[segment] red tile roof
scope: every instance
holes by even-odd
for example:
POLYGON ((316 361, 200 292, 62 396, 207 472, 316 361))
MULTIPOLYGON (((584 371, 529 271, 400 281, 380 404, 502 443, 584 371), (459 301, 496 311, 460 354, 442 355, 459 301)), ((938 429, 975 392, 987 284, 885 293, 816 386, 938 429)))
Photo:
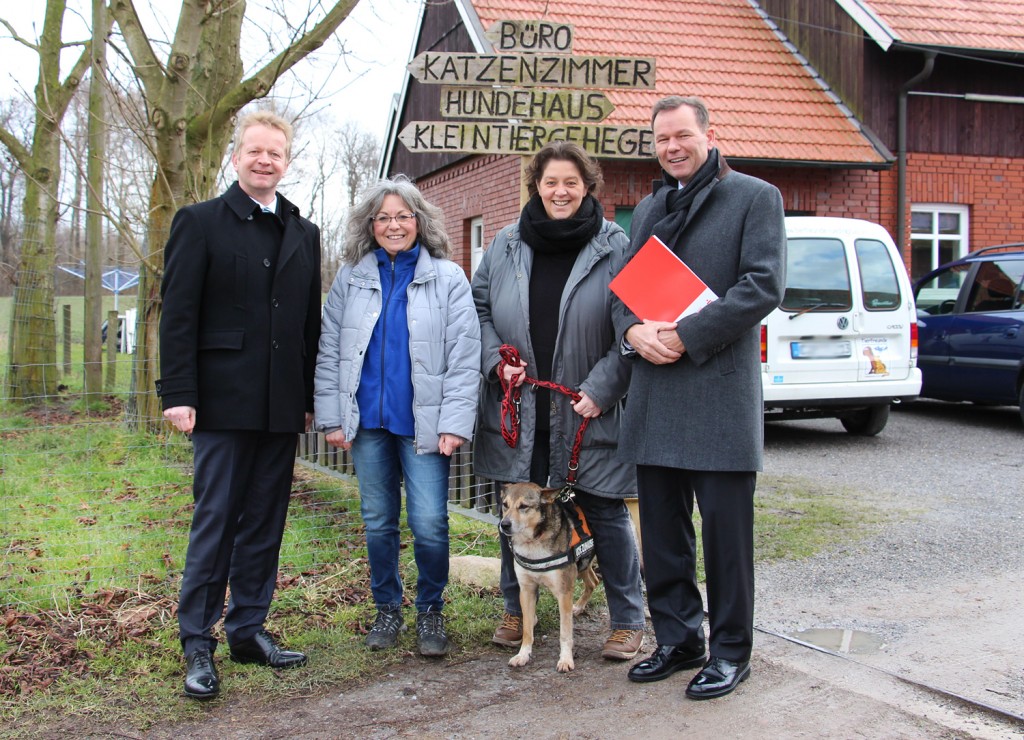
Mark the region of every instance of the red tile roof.
POLYGON ((861 4, 867 7, 891 30, 894 40, 907 44, 998 51, 1024 52, 1024 2, 1016 0, 861 0, 861 4))
POLYGON ((649 110, 656 100, 669 94, 698 95, 707 102, 723 155, 736 158, 812 162, 879 164, 886 160, 865 136, 846 110, 836 102, 747 0, 511 0, 465 0, 471 2, 485 31, 499 20, 542 19, 574 25, 573 53, 634 57, 656 57, 656 90, 610 90, 605 94, 617 106, 605 123, 623 125, 649 125, 649 110))

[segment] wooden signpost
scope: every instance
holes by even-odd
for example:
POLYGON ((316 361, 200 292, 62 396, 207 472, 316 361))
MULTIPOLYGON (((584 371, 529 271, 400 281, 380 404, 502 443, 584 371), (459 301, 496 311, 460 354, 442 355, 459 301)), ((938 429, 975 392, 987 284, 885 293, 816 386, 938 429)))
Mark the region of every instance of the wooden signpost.
POLYGON ((600 125, 615 107, 600 89, 653 89, 655 81, 655 59, 646 57, 572 56, 573 26, 546 21, 502 20, 486 32, 498 54, 423 52, 408 65, 408 70, 420 83, 442 85, 440 113, 444 118, 493 119, 486 121, 412 121, 397 137, 412 152, 456 152, 531 155, 552 140, 574 141, 595 157, 650 158, 653 152, 653 135, 647 127, 600 125))

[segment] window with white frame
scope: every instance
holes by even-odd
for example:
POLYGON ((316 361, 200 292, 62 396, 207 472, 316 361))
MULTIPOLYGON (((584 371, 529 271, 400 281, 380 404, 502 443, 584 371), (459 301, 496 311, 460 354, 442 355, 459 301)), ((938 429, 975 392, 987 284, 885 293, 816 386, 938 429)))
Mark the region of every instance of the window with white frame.
POLYGON ((969 251, 968 236, 968 207, 962 205, 940 204, 913 204, 912 208, 911 221, 911 278, 918 278, 940 265, 962 256, 969 251))
POLYGON ((475 217, 470 220, 470 243, 471 265, 471 278, 475 273, 484 253, 483 234, 483 221, 482 217, 475 217))

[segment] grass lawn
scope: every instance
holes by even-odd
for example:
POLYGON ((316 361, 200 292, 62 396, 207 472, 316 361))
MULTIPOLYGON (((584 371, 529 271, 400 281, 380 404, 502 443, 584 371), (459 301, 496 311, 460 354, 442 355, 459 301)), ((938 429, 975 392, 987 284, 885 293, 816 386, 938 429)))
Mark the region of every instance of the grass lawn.
MULTIPOLYGON (((0 408, 0 670, 0 735, 30 737, 47 718, 74 713, 143 733, 153 723, 201 718, 202 710, 196 702, 177 701, 184 669, 174 614, 191 513, 191 445, 179 434, 154 435, 130 431, 122 420, 120 395, 108 396, 103 412, 85 411, 73 389, 52 403, 31 408, 0 408)), ((368 652, 361 641, 374 615, 356 482, 298 465, 281 557, 279 582, 268 626, 291 647, 317 655, 305 670, 276 673, 219 660, 229 693, 257 695, 266 703, 382 674, 403 655, 394 651, 368 652)), ((848 491, 810 487, 803 481, 761 476, 757 500, 756 546, 760 559, 806 557, 830 545, 872 532, 883 516, 864 507, 848 491)), ((446 612, 458 659, 491 650, 488 639, 503 608, 498 590, 449 585, 446 612)), ((451 518, 451 553, 498 557, 495 525, 455 514, 451 518)), ((414 598, 415 577, 410 534, 403 520, 401 568, 408 598, 414 598)), ((540 617, 545 624, 557 623, 557 605, 548 593, 540 601, 540 617)), ((0 328, 10 303, 0 299, 0 328)), ((603 605, 603 590, 598 590, 594 604, 603 605)))

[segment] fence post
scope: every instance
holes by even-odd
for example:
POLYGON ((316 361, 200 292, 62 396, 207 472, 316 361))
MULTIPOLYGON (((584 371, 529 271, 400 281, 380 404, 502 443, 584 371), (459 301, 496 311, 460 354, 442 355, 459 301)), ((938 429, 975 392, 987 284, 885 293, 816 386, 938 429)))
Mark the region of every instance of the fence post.
POLYGON ((117 310, 108 310, 107 329, 107 364, 104 385, 106 392, 112 393, 116 383, 116 369, 118 342, 119 323, 117 310))
POLYGON ((63 372, 65 376, 70 374, 72 370, 71 355, 71 323, 72 313, 70 304, 63 304, 62 309, 63 356, 63 372))

